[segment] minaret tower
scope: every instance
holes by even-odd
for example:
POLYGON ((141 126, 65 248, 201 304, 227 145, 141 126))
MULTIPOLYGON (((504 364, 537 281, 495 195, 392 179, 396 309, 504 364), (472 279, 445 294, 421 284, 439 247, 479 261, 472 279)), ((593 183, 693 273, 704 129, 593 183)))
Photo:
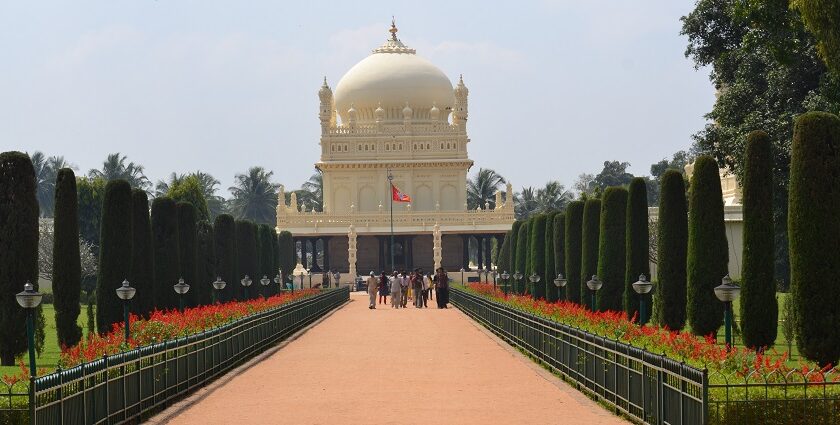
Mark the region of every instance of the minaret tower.
POLYGON ((333 93, 327 82, 326 77, 324 77, 323 85, 321 87, 318 93, 320 101, 320 106, 319 117, 322 129, 322 134, 326 134, 329 127, 335 125, 335 119, 334 106, 333 93))
POLYGON ((461 75, 458 83, 454 90, 455 100, 453 110, 453 124, 465 127, 468 116, 468 90, 463 81, 463 76, 461 75))

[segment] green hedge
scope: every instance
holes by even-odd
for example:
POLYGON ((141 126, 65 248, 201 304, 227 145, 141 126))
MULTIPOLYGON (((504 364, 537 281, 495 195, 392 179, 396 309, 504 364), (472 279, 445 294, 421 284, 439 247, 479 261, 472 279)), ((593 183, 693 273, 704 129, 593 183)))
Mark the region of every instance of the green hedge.
POLYGON ((154 293, 154 306, 159 310, 178 308, 178 299, 173 287, 181 276, 179 265, 179 247, 177 210, 175 201, 167 197, 157 197, 152 201, 151 216, 151 222, 153 241, 154 281, 155 288, 154 293))
POLYGON ((657 283, 654 289, 654 321, 658 324, 674 330, 681 330, 686 324, 686 271, 688 236, 687 200, 685 194, 685 184, 682 174, 675 170, 667 170, 660 178, 660 196, 658 212, 657 257, 657 283))
POLYGON ((836 115, 819 112, 805 113, 796 120, 791 155, 789 211, 788 224, 789 228, 792 300, 798 313, 797 328, 797 340, 799 351, 805 357, 824 365, 829 363, 836 365, 840 356, 840 279, 840 223, 837 217, 837 209, 840 203, 840 119, 836 115))
POLYGON ((80 312, 81 274, 79 235, 78 203, 75 174, 70 168, 58 169, 55 185, 54 232, 52 282, 52 287, 54 299, 56 330, 59 347, 64 346, 69 347, 76 346, 82 337, 82 328, 76 323, 80 312))
POLYGON ((214 230, 211 224, 205 220, 200 220, 197 224, 197 276, 199 284, 204 286, 208 289, 201 292, 199 296, 199 303, 203 305, 210 304, 213 300, 213 288, 212 283, 217 279, 216 261, 214 239, 214 230))
MULTIPOLYGON (((565 225, 566 219, 564 214, 558 214, 554 215, 553 234, 551 235, 554 253, 554 278, 558 274, 562 273, 567 279, 567 285, 568 283, 568 276, 565 264, 565 225)), ((557 300, 567 300, 566 288, 557 288, 557 300)), ((553 283, 553 276, 552 279, 552 287, 553 283)))
POLYGON ((197 211, 193 203, 182 201, 176 204, 178 223, 179 255, 179 265, 180 275, 190 287, 189 292, 184 295, 184 305, 191 307, 198 306, 203 292, 208 290, 207 285, 198 281, 197 266, 197 232, 196 223, 198 219, 197 211))
MULTIPOLYGON (((634 178, 629 185, 626 218, 626 255, 624 295, 624 310, 630 319, 639 312, 640 297, 634 290, 631 284, 637 281, 642 274, 650 278, 648 205, 647 200, 647 185, 644 178, 634 178)), ((652 293, 643 296, 648 310, 646 315, 650 314, 652 293)), ((639 323, 646 323, 649 317, 638 317, 639 323)))
MULTIPOLYGON (((528 256, 527 253, 529 229, 529 223, 526 221, 521 225, 517 234, 517 247, 516 261, 517 261, 515 269, 523 275, 526 275, 527 265, 526 261, 528 256)), ((522 295, 525 291, 525 278, 518 280, 514 279, 515 292, 522 295)))
POLYGON ((544 271, 542 275, 542 283, 544 287, 546 301, 554 302, 558 300, 558 288, 554 285, 553 281, 556 276, 555 265, 555 252, 554 233, 555 219, 557 212, 546 213, 544 240, 545 247, 544 250, 544 271))
POLYGON ((771 347, 776 340, 778 321, 778 308, 774 275, 773 173, 773 168, 770 138, 764 131, 754 131, 747 135, 747 144, 744 156, 744 171, 742 184, 743 200, 743 263, 740 302, 741 319, 740 326, 744 345, 752 348, 771 347))
POLYGON ((253 222, 244 220, 238 220, 235 222, 237 270, 239 274, 233 282, 232 292, 239 294, 240 299, 254 298, 258 295, 259 275, 259 266, 257 244, 256 226, 253 222), (245 288, 241 286, 240 282, 247 274, 252 281, 251 287, 245 288))
POLYGON ((600 222, 600 232, 598 256, 598 275, 603 284, 602 288, 597 292, 597 309, 601 311, 623 311, 623 306, 626 254, 626 216, 628 191, 621 187, 607 187, 603 195, 600 222))
POLYGON ((589 199, 584 203, 582 226, 581 261, 581 281, 580 279, 582 304, 586 305, 590 304, 591 295, 585 283, 598 273, 598 257, 600 230, 601 200, 595 199, 589 199))
POLYGON ((499 250, 498 258, 497 269, 499 273, 503 273, 505 271, 510 271, 510 260, 511 256, 510 251, 511 239, 512 231, 508 231, 505 235, 500 249, 499 250))
POLYGON ((713 290, 728 272, 728 244, 726 236, 723 212, 723 204, 718 165, 711 156, 701 156, 696 160, 691 181, 691 188, 689 200, 689 230, 687 264, 687 317, 693 333, 702 336, 715 334, 722 324, 724 304, 717 299, 713 290))
POLYGON ((519 231, 523 223, 524 222, 520 220, 518 220, 513 223, 511 230, 510 247, 509 249, 510 251, 509 269, 507 271, 512 275, 516 270, 518 262, 517 257, 518 250, 517 252, 518 237, 519 231))
POLYGON ((545 288, 545 250, 546 244, 545 237, 545 233, 547 217, 542 214, 533 217, 530 229, 530 247, 531 269, 529 275, 534 274, 541 277, 540 282, 534 283, 530 283, 531 293, 532 297, 536 299, 546 298, 545 288))
POLYGON ((279 244, 279 267, 283 274, 285 281, 288 282, 296 265, 296 257, 295 246, 292 234, 288 231, 281 231, 278 236, 279 244))
POLYGON ((581 292, 583 287, 581 280, 582 273, 581 269, 582 239, 582 227, 584 203, 580 201, 573 201, 567 206, 565 220, 565 239, 564 243, 565 265, 565 275, 568 280, 566 287, 566 299, 573 302, 582 303, 582 294, 586 294, 586 292, 581 292))
POLYGON ((123 309, 122 302, 116 295, 115 291, 130 274, 131 256, 131 186, 127 181, 119 179, 109 181, 106 185, 102 211, 99 264, 96 295, 97 299, 96 318, 97 330, 100 334, 110 332, 113 324, 123 320, 123 309))
POLYGON ((235 241, 235 225, 234 218, 228 214, 221 214, 214 219, 214 246, 216 258, 216 274, 228 285, 219 294, 219 301, 225 301, 236 299, 239 283, 236 260, 235 241))
POLYGON ((137 314, 146 315, 155 309, 155 291, 159 289, 154 285, 154 258, 151 225, 149 211, 148 194, 143 190, 135 187, 132 191, 132 211, 131 215, 132 227, 132 254, 129 278, 129 282, 137 291, 130 303, 131 311, 137 314))

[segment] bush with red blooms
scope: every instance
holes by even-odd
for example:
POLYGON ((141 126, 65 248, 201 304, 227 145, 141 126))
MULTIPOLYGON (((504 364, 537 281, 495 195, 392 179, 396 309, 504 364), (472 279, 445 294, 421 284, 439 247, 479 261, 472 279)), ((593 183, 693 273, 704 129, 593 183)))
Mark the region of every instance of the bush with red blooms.
POLYGON ((762 353, 750 349, 733 347, 730 351, 710 334, 704 338, 695 336, 687 332, 680 332, 653 325, 638 326, 635 315, 630 321, 622 311, 594 312, 579 304, 563 301, 551 303, 542 299, 536 300, 528 296, 508 295, 488 284, 472 283, 464 287, 470 292, 507 306, 551 319, 555 321, 587 332, 642 348, 655 353, 664 353, 667 357, 685 362, 699 368, 709 368, 711 378, 717 375, 736 376, 750 380, 764 381, 769 375, 781 377, 791 372, 805 377, 812 382, 834 381, 840 383, 840 372, 830 367, 821 368, 813 364, 801 363, 797 369, 787 364, 788 353, 779 353, 774 350, 762 353))

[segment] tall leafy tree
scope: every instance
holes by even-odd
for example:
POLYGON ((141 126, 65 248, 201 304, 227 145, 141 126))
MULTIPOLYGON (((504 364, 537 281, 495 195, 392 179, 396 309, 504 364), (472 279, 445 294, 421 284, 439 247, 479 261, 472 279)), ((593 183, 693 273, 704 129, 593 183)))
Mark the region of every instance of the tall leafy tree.
POLYGON ((514 283, 515 293, 524 295, 526 286, 524 282, 527 277, 528 238, 529 236, 529 222, 524 222, 520 227, 517 233, 516 258, 516 270, 526 277, 518 281, 514 278, 514 283))
POLYGON ((490 208, 495 208, 495 194, 507 181, 495 171, 491 169, 480 168, 478 172, 472 177, 467 180, 467 203, 469 209, 484 208, 486 203, 489 203, 490 208))
POLYGON ((284 282, 288 282, 292 276, 292 272, 296 265, 296 258, 294 242, 291 233, 287 231, 281 231, 278 236, 279 244, 279 267, 283 274, 284 282))
MULTIPOLYGON (((274 266, 273 257, 273 246, 272 229, 268 225, 262 224, 257 227, 259 271, 257 278, 257 280, 261 279, 264 276, 272 280, 274 276, 273 270, 274 266)), ((256 292, 269 290, 271 288, 261 288, 256 292)), ((261 292, 266 295, 272 295, 268 292, 261 292)))
POLYGON ((573 198, 573 194, 564 187, 559 181, 553 180, 546 183, 544 187, 538 189, 536 195, 537 206, 536 211, 540 213, 546 214, 550 212, 563 210, 573 198))
POLYGON ((583 227, 582 229, 583 218, 584 202, 580 201, 572 201, 566 209, 565 220, 565 239, 564 243, 565 265, 564 271, 565 275, 568 280, 566 287, 566 299, 573 302, 586 304, 582 297, 586 295, 583 284, 581 280, 582 274, 582 247, 583 227))
POLYGON ((602 189, 602 190, 612 186, 623 186, 629 184, 633 177, 634 176, 626 171, 630 164, 629 162, 609 161, 605 161, 604 166, 601 172, 594 177, 594 184, 602 189))
POLYGON ((82 334, 81 329, 76 322, 80 313, 81 273, 78 209, 78 202, 76 190, 76 180, 74 172, 68 168, 58 170, 55 185, 55 203, 53 251, 52 286, 53 288, 56 328, 59 347, 73 347, 80 341, 82 334))
MULTIPOLYGON (((188 174, 171 173, 167 181, 159 180, 155 186, 155 196, 167 196, 174 197, 177 201, 185 200, 189 200, 175 194, 170 192, 180 186, 188 179, 195 179, 206 203, 209 218, 214 219, 225 211, 225 199, 217 194, 220 182, 211 175, 201 171, 196 171, 188 174)), ((195 207, 201 209, 200 204, 195 207)))
POLYGON ((114 153, 108 155, 101 169, 91 169, 88 173, 89 178, 100 178, 108 181, 121 179, 126 181, 133 187, 141 188, 145 190, 151 188, 151 183, 145 175, 143 166, 127 160, 127 157, 118 153, 114 153))
POLYGON ((724 223, 722 194, 717 163, 712 157, 703 155, 697 159, 692 176, 689 203, 689 227, 687 265, 687 317, 693 334, 703 336, 715 334, 722 324, 723 316, 723 304, 715 297, 714 288, 720 284, 728 269, 728 245, 724 223))
POLYGON ((591 295, 586 283, 593 275, 597 275, 598 271, 598 261, 600 230, 601 200, 595 199, 589 199, 584 204, 582 220, 581 259, 581 274, 580 279, 582 304, 586 305, 590 304, 591 295))
POLYGON ((239 281, 236 260, 236 245, 235 223, 233 217, 227 214, 222 214, 217 216, 214 222, 214 245, 216 257, 216 275, 228 284, 219 295, 220 301, 226 301, 236 299, 239 281))
POLYGON ((136 187, 132 192, 131 224, 131 239, 132 245, 130 271, 128 279, 132 287, 138 289, 130 304, 131 311, 140 315, 148 315, 155 307, 155 292, 161 290, 155 286, 154 258, 153 243, 148 196, 146 192, 136 187))
POLYGON ((97 279, 96 302, 96 323, 97 331, 101 334, 111 331, 112 325, 123 320, 123 313, 121 301, 114 292, 130 274, 131 258, 131 207, 132 203, 130 183, 121 179, 109 180, 105 188, 103 204, 101 227, 99 271, 97 279))
POLYGON ((685 195, 685 185, 682 174, 675 170, 666 170, 660 178, 661 194, 658 211, 657 234, 657 275, 658 281, 655 290, 653 314, 655 323, 673 330, 681 330, 686 322, 686 271, 688 236, 688 220, 687 201, 685 195))
POLYGON ((46 157, 42 152, 36 151, 30 155, 35 171, 37 197, 40 209, 40 213, 42 217, 53 217, 54 205, 54 197, 57 174, 60 169, 67 168, 73 169, 73 166, 66 161, 63 156, 54 156, 46 157))
POLYGON ((541 283, 544 285, 545 299, 550 302, 555 302, 558 298, 558 288, 554 285, 553 281, 556 276, 555 266, 555 243, 554 239, 555 233, 555 217, 558 213, 557 211, 546 214, 544 240, 544 270, 541 283))
POLYGON ((514 194, 514 206, 515 216, 517 220, 526 220, 538 210, 539 206, 537 198, 537 191, 532 187, 523 187, 521 191, 514 194))
POLYGON ((179 265, 179 255, 180 251, 179 244, 178 215, 175 201, 167 197, 158 197, 152 202, 151 215, 151 223, 153 240, 154 266, 154 304, 155 308, 163 310, 177 308, 178 304, 178 299, 173 287, 181 276, 179 265))
MULTIPOLYGON (((565 229, 566 219, 564 214, 556 214, 554 217, 553 232, 551 236, 553 248, 554 275, 549 275, 552 279, 558 274, 562 274, 566 277, 568 286, 568 275, 566 270, 565 255, 565 242, 566 236, 565 229)), ((557 300, 568 300, 565 288, 557 288, 557 300)))
POLYGON ((271 181, 273 173, 261 167, 251 167, 246 174, 236 174, 234 186, 228 188, 233 196, 231 203, 232 214, 238 219, 249 220, 259 223, 276 224, 277 190, 279 186, 271 181))
POLYGON ((510 249, 511 245, 512 231, 508 231, 505 235, 497 257, 497 268, 499 273, 510 272, 511 268, 511 261, 510 263, 511 256, 510 249))
POLYGON ((837 172, 840 168, 840 117, 833 114, 815 112, 805 114, 796 120, 792 150, 790 203, 789 208, 791 278, 791 297, 787 302, 795 303, 797 344, 800 352, 805 357, 822 365, 836 365, 840 357, 840 287, 837 283, 840 279, 840 237, 840 223, 836 216, 836 209, 840 202, 840 179, 837 172))
POLYGON ((296 191, 298 198, 298 202, 306 205, 309 210, 323 211, 323 181, 322 174, 319 172, 312 175, 307 181, 303 183, 300 190, 296 191))
POLYGON ((539 282, 531 284, 531 294, 534 299, 544 299, 546 295, 545 290, 545 283, 546 279, 545 272, 545 254, 546 244, 545 237, 547 216, 542 214, 534 217, 531 221, 529 241, 530 263, 530 271, 529 275, 534 274, 541 277, 539 282))
POLYGON ((626 272, 626 216, 628 191, 621 187, 608 187, 604 192, 600 220, 600 234, 598 252, 598 275, 603 284, 602 288, 597 292, 597 308, 601 311, 619 311, 623 310, 624 285, 626 272))
POLYGON ((741 306, 741 331, 745 346, 758 348, 771 347, 774 343, 777 335, 778 315, 778 307, 775 292, 776 287, 773 274, 774 270, 774 227, 772 211, 773 184, 771 144, 769 137, 764 131, 755 131, 747 136, 746 158, 743 182, 743 252, 742 291, 739 299, 741 306))
POLYGON ((202 292, 209 290, 206 286, 198 282, 197 247, 197 214, 196 209, 192 203, 188 202, 177 202, 176 206, 178 225, 178 240, 179 254, 178 256, 180 275, 190 287, 189 291, 184 297, 186 306, 198 306, 203 295, 202 292))
POLYGON ((102 209, 102 203, 104 195, 106 181, 103 179, 91 179, 82 177, 77 179, 78 207, 80 235, 84 240, 95 247, 95 251, 98 255, 99 240, 102 209))
POLYGON ((206 289, 199 292, 198 301, 200 305, 209 305, 212 301, 212 294, 213 288, 211 283, 215 281, 217 274, 213 226, 205 220, 202 220, 197 223, 197 285, 204 287, 206 289))
POLYGON ((37 289, 38 281, 38 221, 39 211, 36 194, 35 173, 30 158, 24 153, 12 151, 0 153, 0 266, 0 331, 0 366, 14 366, 16 357, 27 349, 26 329, 20 325, 26 321, 26 312, 17 305, 15 294, 21 291, 24 283, 31 282, 37 289))
MULTIPOLYGON (((252 280, 253 284, 259 285, 259 263, 257 245, 256 225, 252 222, 243 220, 237 220, 235 224, 236 246, 235 250, 236 254, 237 270, 239 274, 234 282, 234 286, 238 286, 239 281, 247 275, 252 280)), ((237 289, 242 292, 239 299, 254 298, 258 291, 258 287, 242 288, 241 286, 237 289)))
POLYGON ((178 202, 186 202, 191 204, 195 209, 197 220, 208 220, 210 217, 207 200, 206 200, 202 183, 195 174, 186 177, 176 184, 170 186, 166 196, 171 198, 178 202))
MULTIPOLYGON (((646 180, 642 178, 635 178, 631 181, 628 191, 626 222, 626 270, 624 290, 624 309, 629 319, 639 313, 639 296, 634 290, 631 284, 637 281, 642 273, 650 279, 648 201, 646 180)), ((645 300, 646 306, 651 306, 651 294, 645 294, 645 300)), ((639 317, 639 324, 648 319, 639 317)))
POLYGON ((834 0, 792 0, 790 4, 799 11, 807 28, 817 39, 817 49, 821 57, 833 72, 840 74, 840 3, 834 0))
POLYGON ((510 253, 509 268, 507 271, 512 275, 517 269, 517 252, 518 234, 519 230, 523 223, 521 220, 516 220, 513 224, 511 230, 510 249, 509 247, 510 253))

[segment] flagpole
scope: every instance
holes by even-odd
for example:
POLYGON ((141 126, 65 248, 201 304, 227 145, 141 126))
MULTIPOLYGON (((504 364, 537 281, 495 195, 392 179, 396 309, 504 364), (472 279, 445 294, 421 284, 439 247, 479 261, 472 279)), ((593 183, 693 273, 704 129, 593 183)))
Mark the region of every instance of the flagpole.
POLYGON ((390 200, 390 257, 391 271, 393 272, 395 268, 394 261, 394 241, 393 218, 393 207, 394 187, 392 181, 393 177, 390 171, 391 170, 387 170, 387 178, 389 182, 390 200))

